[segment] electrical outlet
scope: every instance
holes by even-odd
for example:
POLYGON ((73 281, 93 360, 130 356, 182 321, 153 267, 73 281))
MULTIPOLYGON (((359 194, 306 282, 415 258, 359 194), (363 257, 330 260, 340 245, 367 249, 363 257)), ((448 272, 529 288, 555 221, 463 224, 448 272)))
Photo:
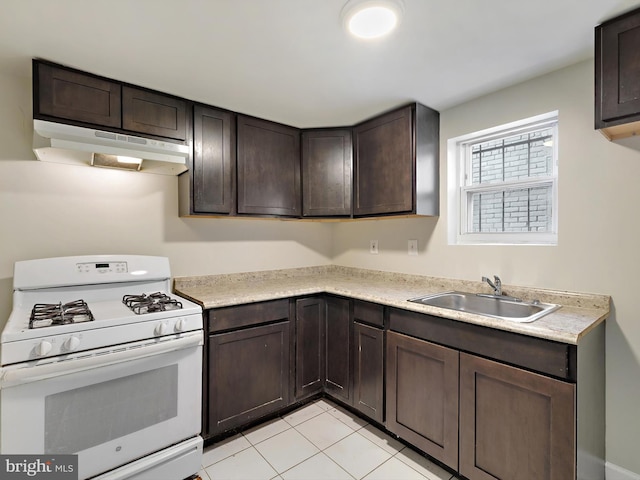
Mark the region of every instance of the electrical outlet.
POLYGON ((370 240, 370 253, 373 254, 377 254, 379 253, 378 246, 378 240, 370 240))
POLYGON ((408 239, 408 255, 415 256, 419 255, 418 254, 418 240, 414 239, 410 239, 409 241, 408 239))

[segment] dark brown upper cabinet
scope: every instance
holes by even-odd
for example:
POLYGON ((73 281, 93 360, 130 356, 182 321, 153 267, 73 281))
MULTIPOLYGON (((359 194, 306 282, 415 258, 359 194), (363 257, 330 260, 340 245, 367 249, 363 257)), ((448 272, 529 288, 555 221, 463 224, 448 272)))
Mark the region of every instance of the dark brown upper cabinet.
POLYGON ((34 91, 34 117, 45 116, 55 117, 79 122, 117 128, 121 128, 121 102, 122 88, 120 84, 112 81, 73 70, 66 69, 34 60, 33 65, 34 91))
POLYGON ((193 162, 190 176, 193 199, 193 213, 202 214, 229 214, 235 212, 236 180, 235 115, 231 112, 203 106, 197 105, 194 108, 193 162))
POLYGON ((181 140, 186 140, 187 110, 187 104, 185 100, 150 91, 124 86, 122 92, 123 128, 130 131, 181 140))
POLYGON ((295 217, 301 215, 300 180, 300 130, 286 125, 243 115, 237 115, 237 142, 238 214, 291 216, 295 217))
POLYGON ((324 129, 322 130, 305 130, 302 134, 302 166, 303 216, 308 217, 339 216, 350 216, 352 201, 352 135, 350 129, 324 129))
POLYGON ((439 113, 421 104, 415 103, 379 116, 355 126, 353 130, 354 140, 354 216, 369 216, 399 214, 439 215, 439 113))
POLYGON ((599 25, 595 29, 595 128, 600 130, 611 140, 619 140, 640 134, 640 8, 599 25))
POLYGON ((190 104, 187 100, 161 93, 125 84, 120 82, 40 60, 33 60, 33 108, 34 118, 57 121, 84 126, 100 127, 123 132, 172 139, 185 143, 188 139, 190 104))

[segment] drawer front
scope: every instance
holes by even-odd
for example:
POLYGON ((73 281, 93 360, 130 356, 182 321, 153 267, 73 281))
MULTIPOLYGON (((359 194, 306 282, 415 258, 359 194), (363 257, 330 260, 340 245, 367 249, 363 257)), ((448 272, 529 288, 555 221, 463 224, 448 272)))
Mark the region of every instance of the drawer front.
POLYGON ((354 300, 354 320, 366 324, 380 327, 384 327, 384 306, 377 304, 358 300, 354 300))
POLYGON ((390 313, 390 329, 394 331, 461 350, 553 376, 561 379, 575 381, 576 377, 575 367, 576 347, 547 340, 484 327, 414 312, 392 309, 390 313))
POLYGON ((289 303, 288 299, 277 300, 241 305, 237 306, 225 307, 208 311, 208 331, 212 333, 241 328, 290 319, 289 318, 289 303))

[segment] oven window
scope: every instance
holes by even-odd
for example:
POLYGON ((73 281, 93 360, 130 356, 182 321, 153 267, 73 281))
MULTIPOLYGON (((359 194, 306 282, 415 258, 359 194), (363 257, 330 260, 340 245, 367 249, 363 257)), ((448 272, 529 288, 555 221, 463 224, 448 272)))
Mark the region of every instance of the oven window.
POLYGON ((47 396, 45 400, 45 453, 75 453, 127 435, 177 416, 178 396, 178 364, 169 366, 96 384, 47 396))

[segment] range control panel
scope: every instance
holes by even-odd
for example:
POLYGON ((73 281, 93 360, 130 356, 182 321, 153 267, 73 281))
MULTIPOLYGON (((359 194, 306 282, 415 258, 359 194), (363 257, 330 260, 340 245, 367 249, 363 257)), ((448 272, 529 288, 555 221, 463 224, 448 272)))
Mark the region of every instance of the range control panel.
POLYGON ((92 262, 88 263, 76 263, 76 269, 78 273, 98 273, 102 274, 111 273, 127 273, 128 269, 127 262, 109 262, 99 263, 92 262))

